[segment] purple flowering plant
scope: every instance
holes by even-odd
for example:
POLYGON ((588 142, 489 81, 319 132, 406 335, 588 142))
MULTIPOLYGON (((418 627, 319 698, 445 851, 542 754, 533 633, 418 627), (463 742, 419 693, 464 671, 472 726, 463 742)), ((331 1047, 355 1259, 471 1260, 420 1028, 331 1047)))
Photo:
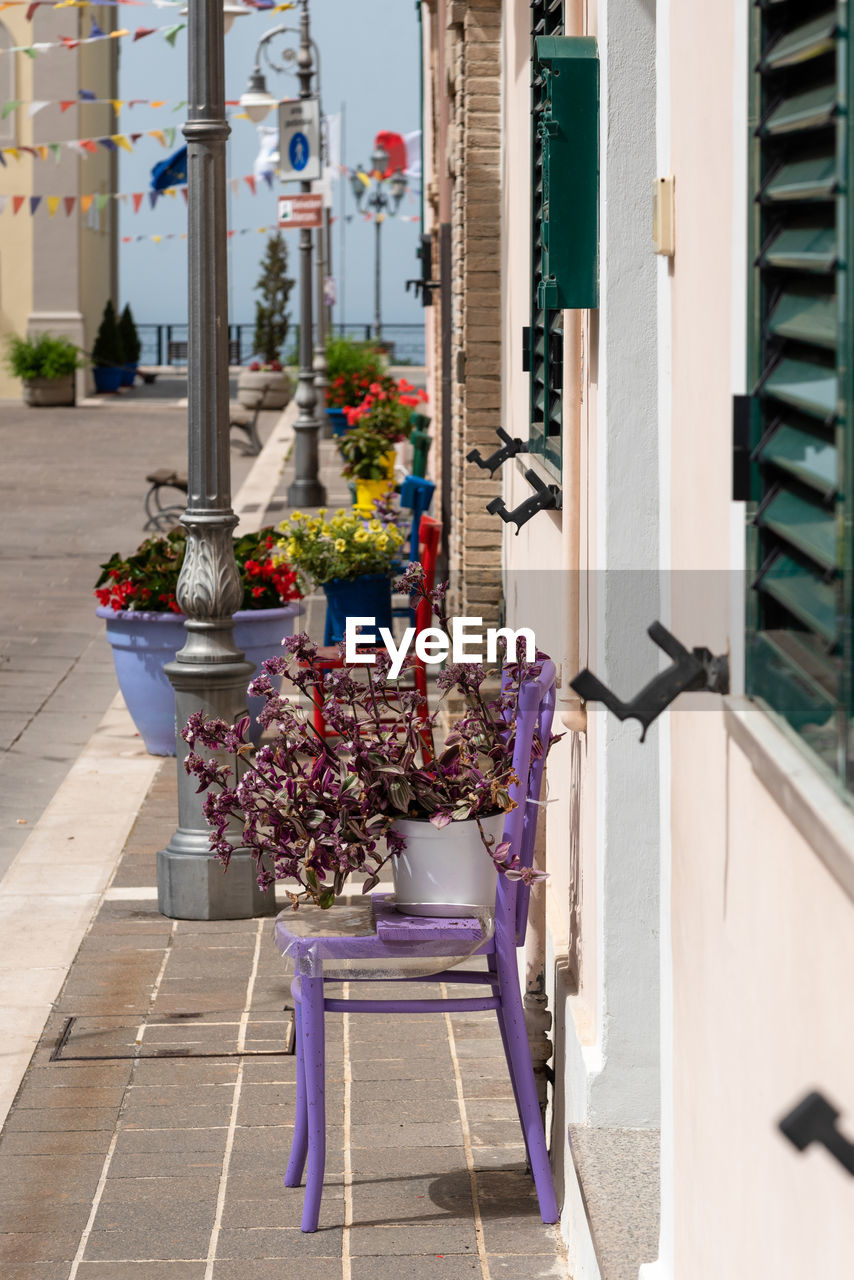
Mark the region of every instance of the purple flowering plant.
MULTIPOLYGON (((448 664, 436 679, 443 696, 456 690, 465 707, 439 750, 434 736, 438 710, 429 713, 422 695, 387 678, 392 661, 384 649, 374 651, 374 664, 346 664, 329 670, 319 663, 317 648, 304 633, 283 640, 283 655, 267 660, 248 692, 266 699, 259 721, 275 733, 256 752, 247 738, 248 715, 233 725, 195 713, 181 733, 191 748, 184 767, 198 779, 211 832, 211 848, 226 868, 232 853, 236 823, 241 829, 240 843, 253 852, 262 888, 278 880, 293 880, 299 888, 288 894, 295 909, 302 900, 330 907, 352 872, 366 873, 363 893, 376 886, 384 863, 405 847, 405 840, 391 828, 396 818, 423 818, 440 828, 454 822, 512 810, 514 726, 512 716, 518 684, 533 667, 522 660, 509 670, 510 682, 501 693, 490 697, 484 688, 489 673, 479 664, 448 664), (303 702, 278 690, 279 677, 309 700, 322 697, 324 720, 336 737, 318 735, 303 702)), ((420 565, 411 564, 395 588, 429 601, 441 629, 449 633, 444 584, 427 594, 420 565)), ((530 884, 542 874, 521 866, 506 841, 495 845, 480 827, 485 847, 502 873, 530 884)))

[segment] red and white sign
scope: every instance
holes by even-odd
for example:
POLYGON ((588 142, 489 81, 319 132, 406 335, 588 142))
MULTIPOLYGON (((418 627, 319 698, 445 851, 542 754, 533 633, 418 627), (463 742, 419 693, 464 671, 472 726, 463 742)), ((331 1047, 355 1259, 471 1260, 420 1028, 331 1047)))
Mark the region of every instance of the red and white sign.
POLYGON ((280 196, 278 200, 278 225, 280 229, 289 228, 320 228, 323 224, 323 193, 303 193, 286 196, 280 196))

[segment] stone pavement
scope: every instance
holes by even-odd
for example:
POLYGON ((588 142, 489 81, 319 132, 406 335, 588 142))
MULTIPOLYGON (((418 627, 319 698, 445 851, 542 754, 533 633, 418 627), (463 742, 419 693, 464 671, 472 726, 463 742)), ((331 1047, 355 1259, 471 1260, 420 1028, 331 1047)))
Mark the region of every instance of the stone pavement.
MULTIPOLYGON (((263 1280, 376 1280, 408 1276, 409 1280, 535 1280, 568 1275, 557 1232, 540 1222, 493 1015, 328 1016, 329 1152, 321 1230, 308 1237, 298 1230, 303 1192, 281 1185, 293 1122, 296 1060, 283 1052, 290 994, 267 920, 230 922, 166 921, 156 910, 155 857, 175 828, 176 766, 127 750, 127 731, 111 712, 96 737, 118 775, 106 775, 112 801, 119 803, 122 767, 127 769, 129 797, 147 775, 154 778, 141 804, 134 798, 117 870, 107 891, 87 900, 99 905, 48 1019, 0 1136, 0 1277, 4 1280, 263 1280)), ((281 518, 284 499, 275 450, 267 448, 240 491, 248 519, 281 518)), ((70 805, 67 831, 54 799, 44 820, 56 835, 57 892, 75 871, 61 860, 73 835, 85 852, 87 827, 70 805)), ((93 560, 103 556, 83 542, 64 590, 84 635, 93 560)), ((49 952, 57 900, 46 891, 42 916, 32 907, 32 934, 49 952)), ((334 479, 334 445, 322 443, 323 473, 334 479)), ((84 788, 87 780, 71 771, 57 796, 84 788)), ((122 540, 118 526, 110 529, 109 546, 135 546, 136 531, 122 540)), ((141 500, 136 462, 124 506, 141 500)), ((3 979, 14 980, 13 958, 5 956, 3 979)), ((64 635, 61 609, 52 620, 56 637, 64 635)), ((91 786, 100 786, 96 769, 85 768, 91 786)), ((100 431, 86 445, 104 449, 100 431)), ((104 680, 103 705, 113 691, 104 680)))

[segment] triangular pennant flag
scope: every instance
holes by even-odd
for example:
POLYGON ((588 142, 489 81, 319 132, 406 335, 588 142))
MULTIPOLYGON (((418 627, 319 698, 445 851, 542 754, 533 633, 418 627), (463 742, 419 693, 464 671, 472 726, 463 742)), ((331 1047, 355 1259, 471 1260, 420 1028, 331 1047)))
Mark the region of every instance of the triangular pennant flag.
POLYGON ((144 197, 144 192, 132 193, 132 201, 134 213, 138 212, 144 197))
POLYGON ((236 196, 239 195, 240 182, 240 178, 234 178, 229 180, 229 184, 232 194, 236 196))
POLYGON ((103 137, 97 139, 98 144, 110 151, 115 151, 118 149, 115 143, 111 137, 103 137))
POLYGON ((19 153, 18 148, 13 147, 9 147, 4 149, 4 153, 10 155, 17 160, 19 157, 19 153))
POLYGON ((115 198, 119 199, 122 203, 126 205, 128 200, 128 193, 118 193, 115 198))
POLYGON ((21 105, 21 100, 11 100, 3 103, 2 108, 0 111, 0 120, 6 120, 9 115, 21 105))
POLYGON ((156 29, 152 28, 139 27, 135 31, 133 37, 133 42, 140 40, 154 33, 156 29))
POLYGON ((150 238, 154 243, 159 244, 163 236, 159 235, 152 235, 150 238))
POLYGON ((28 107, 28 115, 31 119, 42 110, 49 105, 49 102, 44 100, 33 100, 28 107))
POLYGON ((148 131, 148 135, 156 139, 165 147, 166 145, 165 137, 162 130, 154 130, 148 131))
POLYGON ((122 243, 128 243, 132 242, 133 238, 134 237, 128 236, 123 236, 122 239, 122 243))
POLYGON ((131 143, 135 145, 143 135, 141 132, 129 134, 131 143))
POLYGON ((57 211, 60 203, 60 197, 55 195, 46 197, 46 201, 49 212, 49 216, 53 218, 57 211))
POLYGON ((59 104, 61 109, 61 113, 65 113, 69 108, 75 105, 75 100, 61 100, 59 104))
POLYGON ((85 89, 80 89, 78 92, 79 99, 86 101, 95 101, 97 98, 96 92, 85 89))
POLYGON ((273 183, 273 174, 271 170, 267 170, 263 172, 262 176, 268 187, 272 189, 273 183))
POLYGON ((158 108, 164 106, 166 100, 151 100, 149 104, 152 108, 158 108))
POLYGON ((249 188, 252 194, 255 195, 257 191, 255 175, 247 175, 244 179, 244 181, 249 188))
POLYGON ((80 208, 82 213, 86 214, 92 205, 94 197, 90 194, 80 196, 80 208))
POLYGON ((158 199, 161 193, 162 192, 154 190, 148 192, 150 207, 153 209, 156 205, 158 199))
POLYGON ((98 212, 102 211, 107 204, 111 197, 110 193, 97 193, 95 196, 95 202, 98 212))
POLYGON ((52 143, 48 144, 49 151, 54 157, 57 164, 60 162, 61 154, 61 145, 58 143, 52 143))
POLYGON ((177 189, 174 187, 169 187, 165 189, 165 194, 173 198, 177 197, 177 189))
MULTIPOLYGON (((35 59, 37 52, 35 47, 31 46, 29 47, 19 48, 18 50, 27 56, 31 59, 35 59)), ((71 47, 77 47, 72 45, 71 47)))
POLYGON ((117 134, 115 135, 111 135, 112 140, 116 145, 116 146, 129 152, 134 151, 127 137, 122 134, 117 134))
POLYGON ((12 198, 13 216, 18 213, 25 202, 26 197, 22 195, 14 195, 12 198))
POLYGON ((173 107, 173 113, 179 112, 182 108, 187 106, 187 100, 182 100, 173 107))
POLYGON ((163 130, 167 147, 171 148, 174 143, 176 135, 176 128, 173 126, 168 126, 163 130))
POLYGON ((3 168, 7 167, 7 163, 4 154, 2 150, 0 150, 0 164, 3 168))
POLYGON ((32 155, 35 158, 37 154, 35 148, 28 146, 20 145, 18 148, 19 151, 32 155))
POLYGON ((66 216, 70 216, 74 208, 75 202, 75 196, 64 196, 63 200, 66 216))
POLYGON ((0 195, 0 215, 4 212, 9 197, 6 195, 0 195))
POLYGON ((102 30, 93 17, 91 20, 91 27, 88 38, 92 40, 106 37, 106 33, 102 30))
POLYGON ((40 195, 36 196, 30 196, 29 198, 30 210, 31 216, 34 215, 41 202, 42 197, 40 195))
POLYGON ((81 139, 79 144, 82 149, 91 153, 97 153, 97 142, 93 139, 81 139))
POLYGON ((119 114, 121 109, 124 105, 124 100, 111 100, 111 104, 116 115, 119 114))
POLYGON ((78 47, 79 41, 70 37, 60 37, 59 43, 63 46, 69 49, 74 49, 78 47))
POLYGON ((174 47, 175 41, 180 31, 184 29, 184 23, 179 23, 166 28, 163 33, 164 37, 171 46, 174 47))
POLYGON ((234 230, 230 230, 226 232, 227 236, 227 240, 233 237, 235 233, 234 230))
POLYGON ((188 190, 186 185, 181 187, 181 190, 185 204, 188 204, 188 190))

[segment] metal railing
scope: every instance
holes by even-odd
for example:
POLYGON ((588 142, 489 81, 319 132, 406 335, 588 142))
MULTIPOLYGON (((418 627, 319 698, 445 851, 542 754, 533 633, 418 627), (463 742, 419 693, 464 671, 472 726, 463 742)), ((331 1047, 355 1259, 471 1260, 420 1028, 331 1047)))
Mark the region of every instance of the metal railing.
MULTIPOLYGON (((144 366, 164 366, 185 367, 187 359, 187 324, 137 324, 141 345, 140 364, 144 366)), ((389 356, 393 361, 417 365, 423 364, 425 359, 425 337, 423 324, 383 324, 381 341, 389 347, 389 356)), ((229 324, 230 363, 234 365, 249 364, 254 357, 254 324, 229 324)), ((375 328, 369 323, 332 324, 333 333, 371 342, 375 328)), ((291 329, 285 354, 286 359, 298 349, 299 325, 294 325, 291 329)))

